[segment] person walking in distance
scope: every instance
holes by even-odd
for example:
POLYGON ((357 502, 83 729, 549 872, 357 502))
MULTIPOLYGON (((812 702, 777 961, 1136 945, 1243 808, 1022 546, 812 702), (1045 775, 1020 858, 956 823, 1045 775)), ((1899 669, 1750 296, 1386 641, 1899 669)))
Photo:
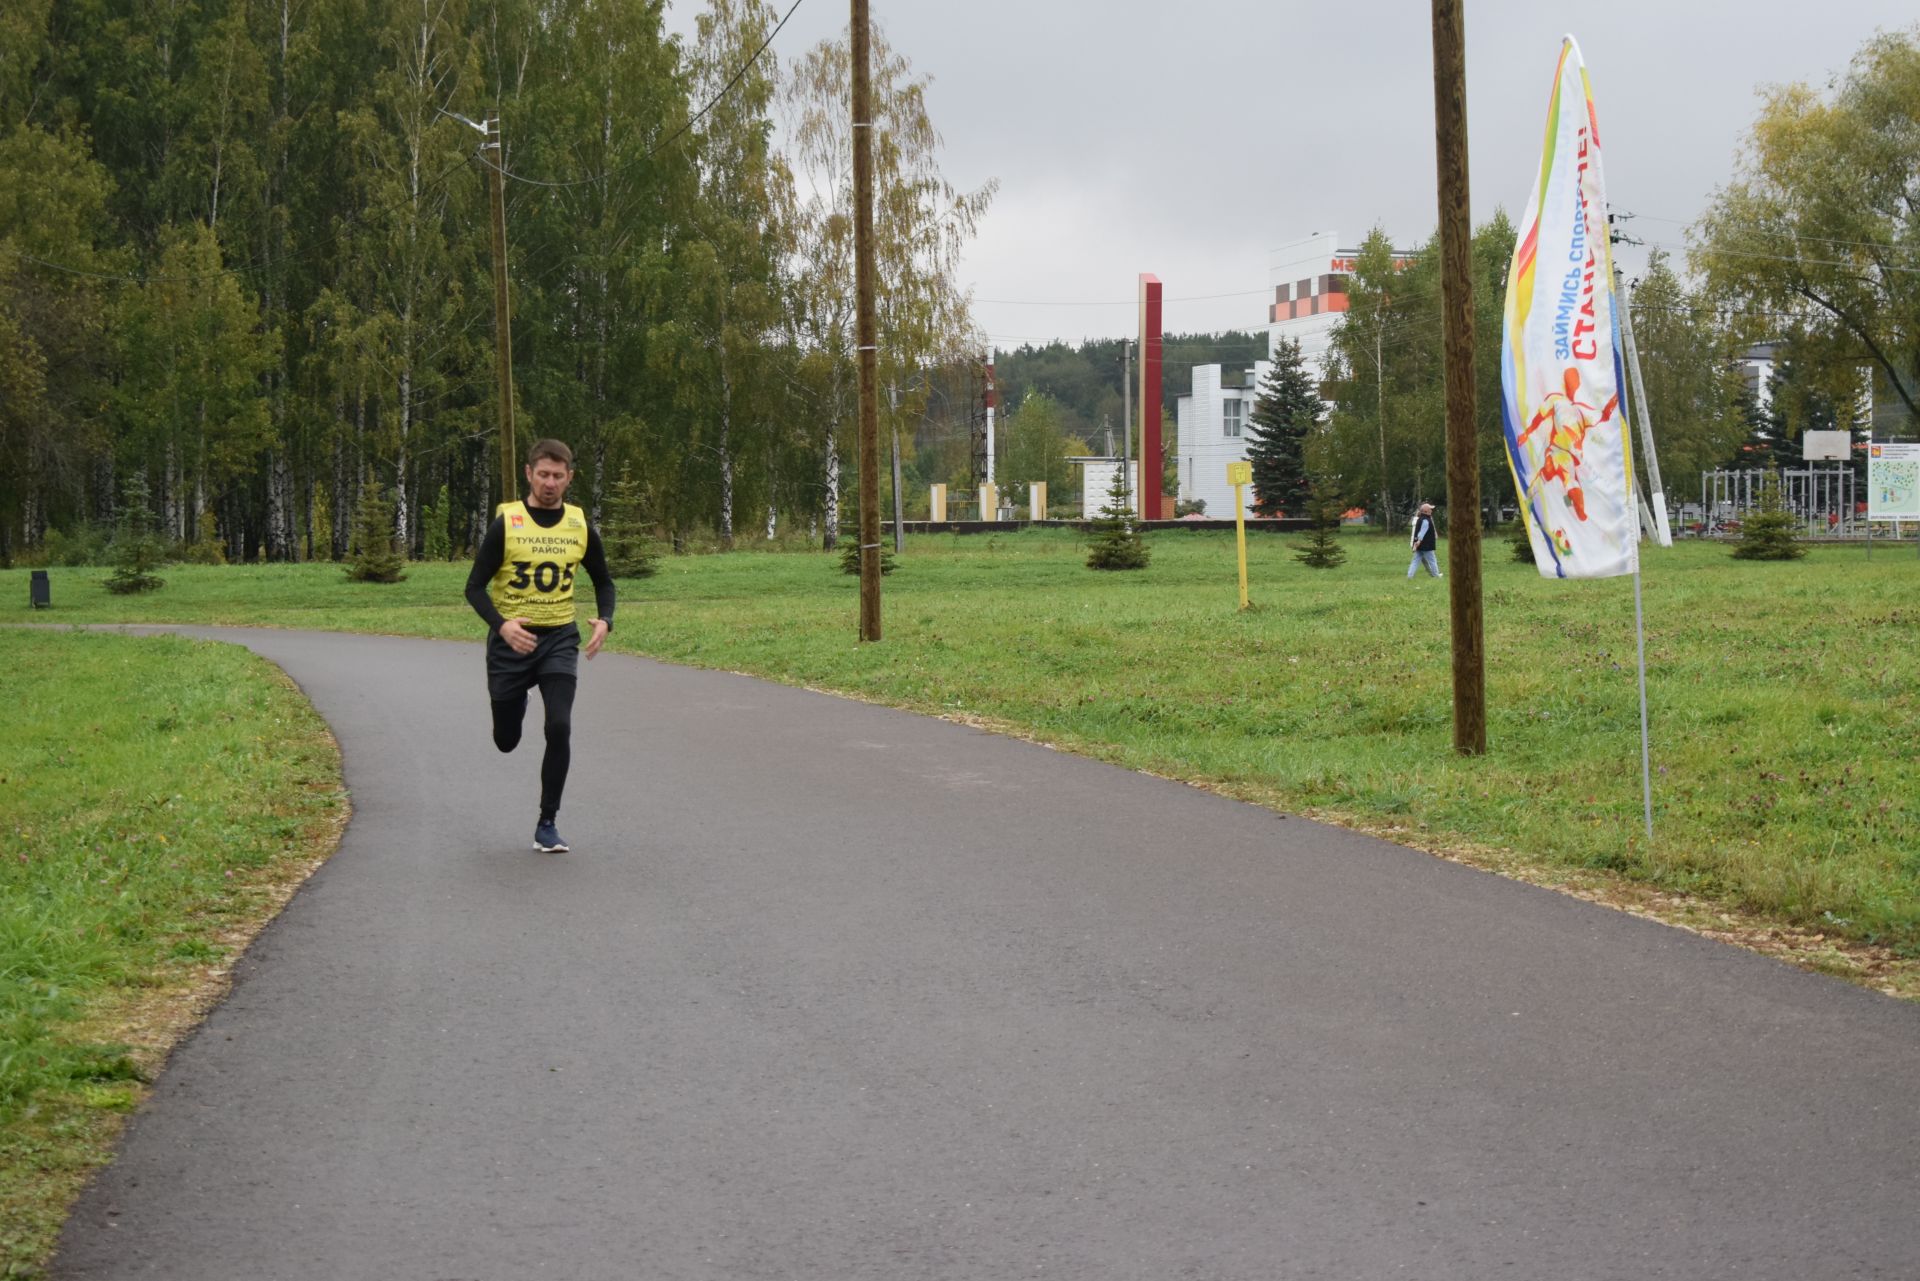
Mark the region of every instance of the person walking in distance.
POLYGON ((1432 513, 1434 509, 1432 502, 1423 502, 1419 507, 1412 529, 1410 543, 1413 554, 1407 573, 1408 579, 1412 579, 1419 567, 1424 566, 1431 577, 1440 578, 1436 557, 1437 540, 1432 513))
POLYGON ((465 597, 487 626, 486 665, 495 746, 508 753, 519 745, 530 690, 537 685, 543 697, 546 746, 541 768, 541 797, 533 848, 543 852, 565 852, 570 848, 557 832, 556 820, 570 763, 571 718, 581 646, 574 599, 575 571, 583 565, 593 583, 596 601, 585 653, 589 661, 599 652, 612 624, 616 592, 599 535, 580 508, 563 501, 574 476, 572 452, 563 442, 544 438, 532 446, 525 469, 528 498, 504 503, 481 542, 465 590, 465 597))

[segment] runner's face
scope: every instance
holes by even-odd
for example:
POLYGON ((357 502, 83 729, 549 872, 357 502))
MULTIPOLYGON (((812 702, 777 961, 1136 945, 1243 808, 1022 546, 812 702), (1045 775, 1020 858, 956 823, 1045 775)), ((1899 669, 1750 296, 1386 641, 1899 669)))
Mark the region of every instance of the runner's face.
POLYGON ((572 478, 572 469, 564 464, 552 459, 543 458, 525 468, 531 503, 535 507, 548 508, 560 506, 572 478))

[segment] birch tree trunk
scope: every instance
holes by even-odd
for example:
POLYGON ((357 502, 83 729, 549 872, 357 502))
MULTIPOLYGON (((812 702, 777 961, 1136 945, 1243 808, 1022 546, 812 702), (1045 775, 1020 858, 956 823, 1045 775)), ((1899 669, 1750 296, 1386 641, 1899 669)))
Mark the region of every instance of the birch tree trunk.
POLYGON ((282 562, 295 559, 291 553, 293 533, 291 476, 284 448, 276 447, 269 452, 268 482, 267 556, 270 561, 282 562))
POLYGON ((483 448, 473 452, 471 482, 474 491, 478 496, 478 501, 472 505, 469 512, 467 546, 476 551, 491 521, 491 516, 486 503, 491 477, 488 451, 483 448))
POLYGON ((38 469, 29 477, 22 496, 22 547, 31 548, 39 546, 42 524, 42 512, 39 494, 40 486, 38 469))
POLYGON ((114 486, 116 450, 110 441, 96 463, 92 509, 95 523, 111 527, 113 522, 115 501, 114 486))
POLYGON ((347 470, 346 445, 344 429, 345 417, 343 412, 340 416, 341 428, 335 431, 331 453, 331 473, 329 499, 329 553, 332 560, 337 562, 346 558, 345 533, 347 526, 346 502, 349 485, 347 470))
POLYGON ((590 488, 590 518, 596 526, 601 521, 604 503, 604 477, 606 469, 607 443, 602 432, 595 436, 592 448, 592 476, 590 488))
POLYGON ((180 481, 177 446, 171 438, 166 445, 163 467, 162 523, 168 537, 175 537, 174 532, 179 523, 181 481, 180 481))
POLYGON ((201 400, 197 417, 197 460, 194 466, 194 485, 191 504, 185 512, 182 526, 173 536, 177 541, 186 542, 197 539, 202 514, 207 508, 207 492, 206 475, 208 447, 207 419, 208 413, 206 402, 201 400))
POLYGON ((396 458, 396 477, 394 494, 395 520, 395 536, 402 549, 411 549, 409 487, 409 441, 411 425, 412 395, 411 353, 404 360, 399 384, 398 431, 399 443, 396 458))
POLYGON ((840 478, 840 461, 837 448, 837 433, 835 424, 829 428, 826 447, 825 490, 825 507, 823 515, 823 550, 830 552, 836 549, 839 518, 840 478))

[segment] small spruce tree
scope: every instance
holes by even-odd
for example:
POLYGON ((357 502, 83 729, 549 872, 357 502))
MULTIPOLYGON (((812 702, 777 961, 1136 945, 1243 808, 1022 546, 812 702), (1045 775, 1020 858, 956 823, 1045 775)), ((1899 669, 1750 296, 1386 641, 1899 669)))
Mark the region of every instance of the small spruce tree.
POLYGON ((1311 489, 1306 510, 1311 523, 1305 542, 1294 544, 1295 559, 1309 567, 1334 569, 1346 560, 1346 552, 1336 538, 1345 504, 1338 487, 1331 477, 1323 476, 1316 479, 1311 489))
POLYGON ((1262 516, 1279 516, 1308 510, 1311 504, 1311 485, 1304 459, 1304 443, 1324 410, 1298 341, 1282 339, 1276 345, 1273 362, 1261 385, 1249 419, 1247 457, 1252 466, 1255 512, 1262 516))
POLYGON ((633 479, 629 468, 623 464, 618 479, 609 486, 604 519, 599 530, 610 572, 616 578, 646 578, 658 572, 658 552, 645 520, 645 500, 638 482, 633 479))
POLYGON ((115 594, 132 594, 155 590, 164 586, 164 580, 151 572, 167 562, 165 547, 154 528, 149 491, 144 474, 136 470, 123 483, 120 519, 112 547, 114 571, 105 582, 106 589, 115 594))
POLYGON ((1516 562, 1532 565, 1536 563, 1532 541, 1524 518, 1516 520, 1509 534, 1508 540, 1512 553, 1512 559, 1516 562))
POLYGON ((383 487, 376 479, 369 478, 362 488, 362 494, 349 547, 349 558, 344 570, 351 581, 393 583, 405 579, 405 559, 398 546, 394 531, 394 513, 383 487))
MULTIPOLYGON (((840 566, 843 573, 857 576, 861 571, 859 544, 857 537, 846 542, 840 556, 840 566)), ((880 571, 883 576, 890 574, 897 568, 897 561, 890 539, 883 538, 880 548, 881 556, 880 571)))
POLYGON ((1092 524, 1092 537, 1087 563, 1090 568, 1105 570, 1141 569, 1148 564, 1150 552, 1136 525, 1128 504, 1125 468, 1116 466, 1108 494, 1108 501, 1092 524))
POLYGON ((181 560, 193 564, 224 564, 227 560, 225 548, 219 534, 216 517, 209 507, 202 510, 199 518, 197 539, 181 548, 181 560))
POLYGON ((448 527, 448 516, 450 509, 450 494, 448 485, 442 484, 434 503, 424 508, 421 514, 422 540, 422 559, 429 561, 447 561, 452 559, 452 542, 448 527))
POLYGON ((1740 539, 1731 552, 1734 558, 1753 560, 1791 560, 1805 555, 1806 549, 1796 537, 1796 518, 1786 505, 1778 472, 1770 469, 1763 481, 1758 507, 1743 516, 1740 539))

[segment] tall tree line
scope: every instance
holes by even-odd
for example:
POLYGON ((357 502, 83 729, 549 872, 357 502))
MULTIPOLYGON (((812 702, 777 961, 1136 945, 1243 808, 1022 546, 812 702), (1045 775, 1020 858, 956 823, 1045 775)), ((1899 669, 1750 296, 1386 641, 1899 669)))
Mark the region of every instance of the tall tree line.
MULTIPOLYGON (((729 541, 746 511, 833 522, 853 353, 821 319, 835 295, 851 300, 851 266, 812 252, 843 236, 849 192, 794 183, 844 128, 845 38, 811 49, 787 72, 768 45, 779 17, 763 0, 708 0, 689 42, 669 35, 657 0, 22 0, 0 17, 0 450, 0 559, 32 552, 50 531, 111 525, 125 476, 145 478, 162 533, 180 544, 215 536, 230 558, 340 558, 363 486, 376 483, 394 499, 396 533, 408 547, 472 545, 498 497, 488 167, 506 171, 518 433, 566 438, 581 461, 576 497, 597 510, 623 467, 641 481, 649 519, 677 533, 705 527, 729 541), (813 128, 782 154, 774 113, 783 103, 813 128), (504 150, 484 153, 465 118, 503 120, 504 150)), ((905 57, 880 46, 875 82, 887 104, 879 224, 890 307, 881 335, 896 369, 915 369, 969 345, 966 300, 951 271, 992 191, 957 192, 942 178, 920 87, 905 57)))

